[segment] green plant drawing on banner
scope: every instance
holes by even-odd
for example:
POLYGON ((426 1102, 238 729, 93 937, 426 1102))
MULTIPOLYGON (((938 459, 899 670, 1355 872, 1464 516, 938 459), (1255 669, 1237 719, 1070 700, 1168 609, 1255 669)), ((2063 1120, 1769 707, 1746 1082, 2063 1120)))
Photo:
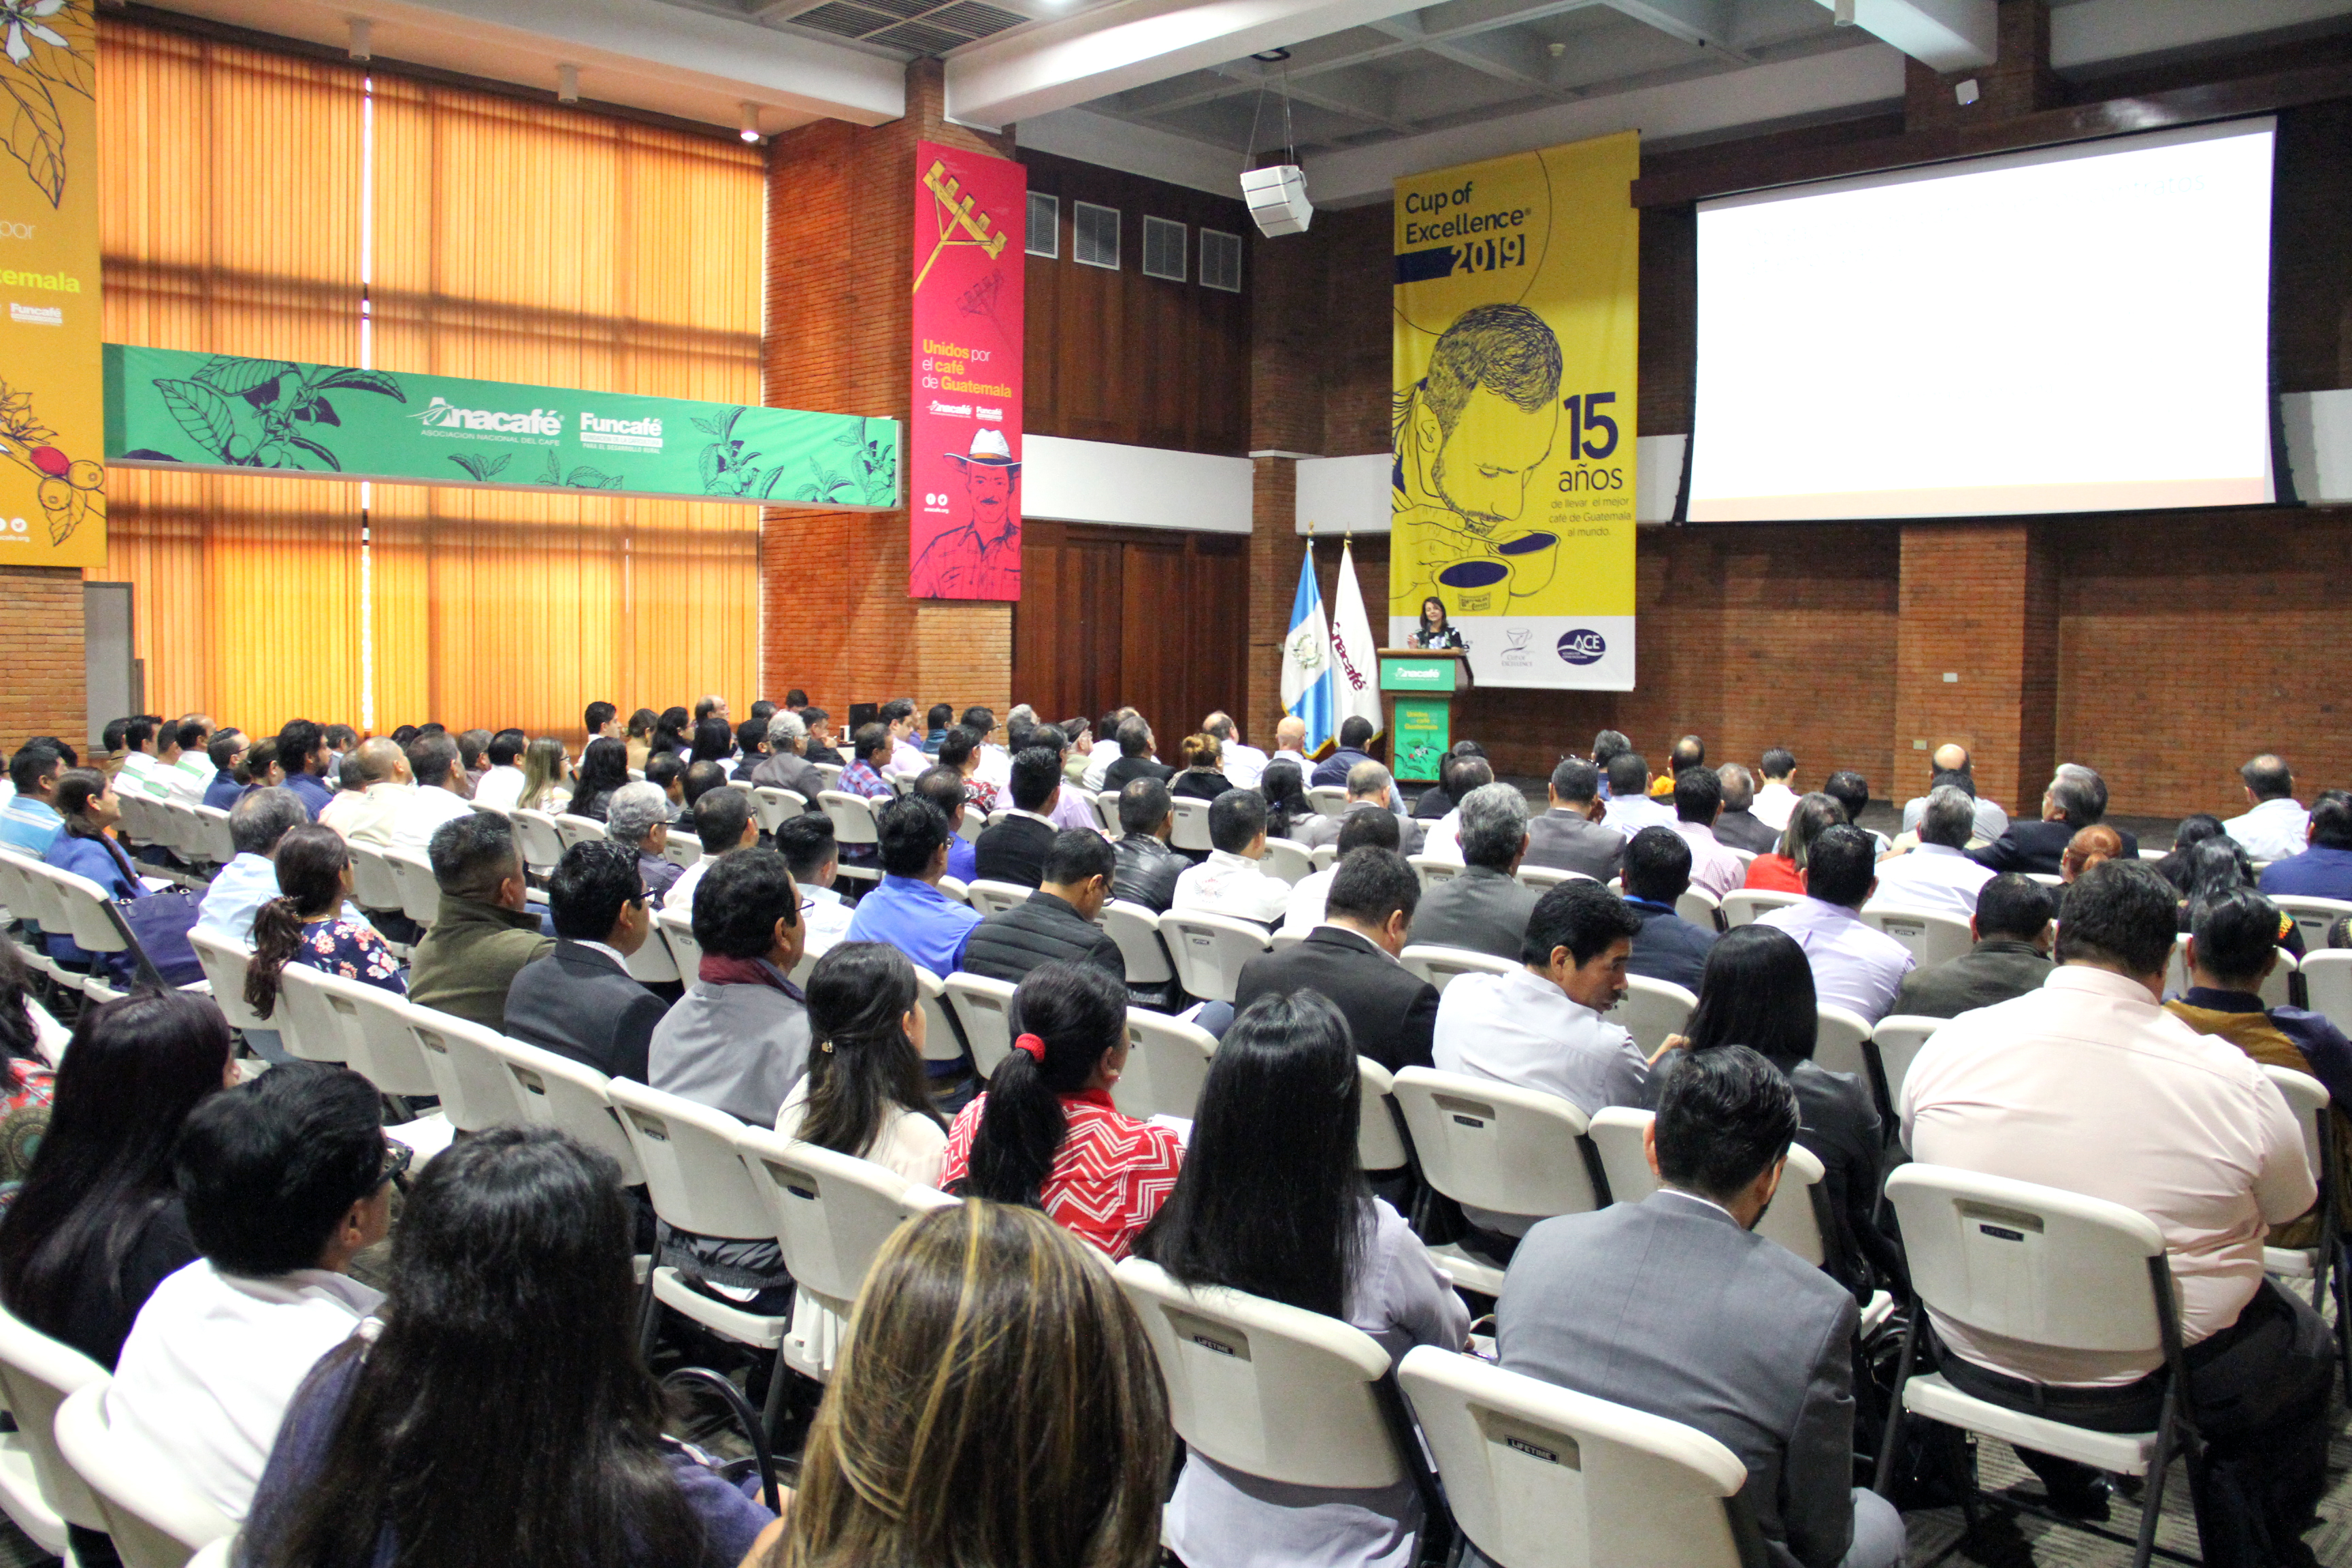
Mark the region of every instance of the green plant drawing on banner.
MULTIPOLYGON (((869 436, 864 420, 834 437, 835 444, 849 448, 839 467, 830 466, 822 455, 806 458, 810 479, 784 493, 785 499, 857 506, 888 506, 897 500, 897 461, 895 443, 869 436)), ((736 405, 712 416, 695 416, 696 426, 714 437, 698 457, 703 490, 712 495, 776 498, 787 467, 782 461, 762 471, 758 466, 761 452, 744 449, 746 443, 731 434, 745 407, 736 405)))
POLYGON ((34 411, 29 394, 12 391, 5 382, 0 382, 0 456, 18 463, 37 479, 36 499, 46 514, 51 543, 61 544, 89 519, 104 522, 107 513, 103 465, 90 458, 72 459, 54 444, 56 434, 34 411))
POLYGON ((491 460, 467 454, 449 454, 447 459, 462 468, 478 482, 488 482, 493 479, 506 468, 513 454, 502 454, 491 460))
MULTIPOLYGON (((530 482, 549 487, 614 489, 623 489, 624 475, 616 472, 608 475, 590 465, 577 465, 567 473, 561 468, 555 449, 550 448, 545 451, 546 468, 530 482)), ((494 475, 506 462, 502 457, 498 465, 488 471, 494 475)), ((488 477, 477 473, 477 479, 488 477)), ((464 461, 454 457, 452 461, 464 461)))
POLYGON ((88 39, 95 37, 87 0, 0 0, 0 88, 1 146, 20 163, 54 208, 61 203, 68 173, 66 132, 54 93, 64 89, 94 98, 94 61, 89 49, 77 50, 62 26, 88 39))
MULTIPOLYGON (((304 368, 278 360, 214 356, 186 379, 156 379, 152 384, 180 427, 205 450, 205 460, 254 468, 341 470, 344 465, 322 441, 322 431, 342 423, 327 392, 362 391, 405 402, 405 395, 392 376, 371 370, 321 366, 304 368)), ((132 456, 167 457, 171 454, 149 453, 132 456)))

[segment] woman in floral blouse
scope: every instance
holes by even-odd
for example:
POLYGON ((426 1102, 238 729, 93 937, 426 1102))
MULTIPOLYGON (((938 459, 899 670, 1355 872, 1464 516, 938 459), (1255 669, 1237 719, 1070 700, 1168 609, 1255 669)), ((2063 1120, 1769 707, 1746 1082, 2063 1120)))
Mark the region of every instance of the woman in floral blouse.
POLYGON ((266 1017, 273 1013, 285 964, 296 961, 332 974, 405 994, 405 982, 397 960, 373 927, 341 912, 352 889, 352 867, 343 839, 331 828, 306 823, 289 830, 279 842, 273 858, 282 896, 264 905, 254 921, 254 954, 248 963, 245 999, 257 1014, 266 1017))

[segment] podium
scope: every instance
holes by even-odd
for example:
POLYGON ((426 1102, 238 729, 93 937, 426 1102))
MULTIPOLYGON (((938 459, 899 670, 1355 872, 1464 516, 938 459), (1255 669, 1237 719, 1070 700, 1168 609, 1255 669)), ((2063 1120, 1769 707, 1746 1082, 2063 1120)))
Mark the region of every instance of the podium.
POLYGON ((1458 649, 1379 648, 1379 683, 1385 707, 1391 772, 1399 781, 1437 783, 1440 764, 1451 748, 1451 707, 1456 694, 1471 689, 1470 669, 1466 651, 1458 649))

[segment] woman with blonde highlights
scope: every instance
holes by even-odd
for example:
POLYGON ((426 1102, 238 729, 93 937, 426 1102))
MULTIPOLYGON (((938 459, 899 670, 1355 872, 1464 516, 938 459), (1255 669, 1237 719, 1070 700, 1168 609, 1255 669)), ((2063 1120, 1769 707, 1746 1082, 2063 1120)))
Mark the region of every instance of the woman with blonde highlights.
POLYGON ((1033 1210, 971 1200, 907 1224, 885 1246, 857 1302, 847 1345, 811 1433, 784 1537, 767 1568, 908 1568, 961 1563, 1026 1568, 1147 1568, 1158 1561, 1160 1502, 1172 1449, 1160 1374, 1141 1326, 1108 1269, 1079 1242, 1033 1210))

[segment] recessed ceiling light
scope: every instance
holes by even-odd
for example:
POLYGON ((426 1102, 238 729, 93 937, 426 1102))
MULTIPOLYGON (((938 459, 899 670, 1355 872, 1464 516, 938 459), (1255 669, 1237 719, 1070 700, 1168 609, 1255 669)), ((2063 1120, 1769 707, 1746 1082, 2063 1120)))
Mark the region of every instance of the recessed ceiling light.
POLYGON ((1278 63, 1289 60, 1292 57, 1289 48, 1278 47, 1255 53, 1250 58, 1260 62, 1270 63, 1278 63))

